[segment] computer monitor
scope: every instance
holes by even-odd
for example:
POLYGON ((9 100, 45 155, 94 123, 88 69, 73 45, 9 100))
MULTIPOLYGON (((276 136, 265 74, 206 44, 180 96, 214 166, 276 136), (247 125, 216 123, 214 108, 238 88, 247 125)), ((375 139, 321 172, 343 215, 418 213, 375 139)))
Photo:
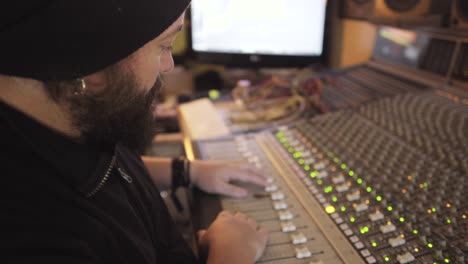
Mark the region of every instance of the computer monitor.
POLYGON ((274 67, 305 66, 323 61, 325 52, 327 0, 192 0, 191 9, 190 38, 191 48, 197 61, 235 66, 274 67))

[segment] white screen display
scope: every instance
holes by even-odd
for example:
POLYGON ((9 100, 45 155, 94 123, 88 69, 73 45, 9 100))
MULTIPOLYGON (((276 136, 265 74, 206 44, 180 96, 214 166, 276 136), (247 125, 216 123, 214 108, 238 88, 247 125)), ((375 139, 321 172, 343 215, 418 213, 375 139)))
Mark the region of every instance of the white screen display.
POLYGON ((318 56, 322 55, 327 0, 193 0, 191 5, 192 19, 192 46, 194 51, 203 52, 230 53, 297 56, 318 56))

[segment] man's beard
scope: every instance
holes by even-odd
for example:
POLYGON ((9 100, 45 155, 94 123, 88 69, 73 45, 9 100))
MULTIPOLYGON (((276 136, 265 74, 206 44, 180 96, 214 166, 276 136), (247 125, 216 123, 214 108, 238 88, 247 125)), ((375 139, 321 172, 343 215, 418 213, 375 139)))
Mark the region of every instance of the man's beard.
POLYGON ((159 77, 151 90, 144 93, 133 75, 126 74, 120 71, 110 71, 108 74, 108 85, 101 91, 97 93, 92 93, 88 91, 80 95, 67 96, 65 100, 73 121, 72 124, 77 130, 81 132, 81 140, 93 145, 111 147, 118 143, 122 144, 129 148, 142 154, 150 144, 157 131, 157 126, 153 115, 156 105, 158 95, 162 87, 162 83, 159 77))

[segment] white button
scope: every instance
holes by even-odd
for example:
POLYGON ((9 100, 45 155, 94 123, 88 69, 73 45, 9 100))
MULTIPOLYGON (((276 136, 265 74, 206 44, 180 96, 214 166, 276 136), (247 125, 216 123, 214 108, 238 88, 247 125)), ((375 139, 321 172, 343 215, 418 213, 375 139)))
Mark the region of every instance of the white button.
POLYGON ((318 173, 317 177, 318 179, 322 179, 328 177, 328 173, 325 171, 320 171, 322 172, 318 173))
POLYGON ((369 215, 370 220, 373 222, 381 220, 385 217, 384 216, 380 211, 376 211, 376 212, 369 215))
POLYGON ((273 205, 274 209, 277 210, 282 210, 288 208, 288 204, 283 201, 278 201, 280 202, 274 202, 273 205))
POLYGON ((341 174, 337 176, 332 178, 332 182, 335 184, 343 183, 345 180, 344 176, 341 174))
POLYGON ((397 259, 399 262, 401 264, 409 263, 415 260, 415 257, 410 253, 408 252, 402 255, 397 255, 397 259))
POLYGON ((302 244, 307 242, 307 239, 304 234, 300 233, 296 234, 291 235, 291 239, 293 244, 302 244))
POLYGON ((275 192, 271 194, 271 199, 276 201, 279 200, 283 200, 285 197, 283 193, 281 192, 275 192))
POLYGON ((335 221, 338 225, 339 224, 343 223, 343 219, 339 217, 340 218, 336 218, 335 221))
POLYGON ((350 228, 349 227, 346 223, 342 224, 341 223, 340 227, 342 230, 346 230, 350 228))
POLYGON ((278 186, 276 185, 270 185, 266 187, 265 186, 265 191, 268 192, 273 192, 278 190, 278 186))
POLYGON ((314 158, 309 158, 305 159, 305 164, 308 165, 312 164, 316 161, 315 160, 314 158))
POLYGON ((295 248, 296 254, 296 258, 300 259, 307 258, 311 257, 312 255, 308 248, 304 247, 300 247, 302 248, 295 248))
POLYGON ((310 151, 306 151, 302 153, 302 157, 304 158, 311 157, 311 152, 310 151))
POLYGON ((320 162, 316 164, 315 163, 314 168, 316 170, 321 170, 325 168, 325 164, 322 162, 320 162))
POLYGON ((280 221, 289 220, 293 219, 293 214, 289 211, 282 211, 278 213, 279 217, 280 221))
POLYGON ((358 191, 356 191, 352 193, 346 195, 347 200, 351 202, 360 199, 360 192, 358 191))
POLYGON ((267 183, 273 183, 274 182, 274 178, 271 177, 267 179, 267 183))
POLYGON ((356 212, 360 212, 364 211, 368 209, 368 205, 366 203, 362 203, 360 204, 354 205, 356 212))
POLYGON ((355 242, 355 246, 357 249, 361 249, 364 248, 364 244, 361 242, 357 242, 356 244, 355 242))
POLYGON ((344 231, 345 235, 348 236, 352 235, 353 233, 354 232, 350 229, 348 229, 344 231))
POLYGON ((291 232, 296 230, 297 229, 295 225, 291 222, 284 222, 282 223, 281 224, 281 228, 282 232, 291 232))
POLYGON ((360 239, 356 236, 352 236, 350 239, 351 242, 354 243, 358 242, 359 240, 360 239))
POLYGON ((368 264, 372 264, 377 263, 377 260, 372 256, 370 256, 366 258, 366 260, 368 264))
POLYGON ((397 236, 399 237, 391 238, 388 240, 389 244, 393 247, 397 247, 405 244, 406 242, 406 240, 401 236, 397 236))
POLYGON ((390 222, 389 222, 385 225, 380 226, 380 229, 383 234, 384 234, 395 231, 396 229, 395 225, 394 225, 390 222))
POLYGON ((349 190, 349 186, 348 183, 343 183, 345 184, 342 184, 336 187, 336 190, 341 193, 342 192, 348 191, 349 190))
POLYGON ((370 254, 369 250, 366 249, 361 251, 361 255, 364 257, 366 257, 370 256, 370 254))

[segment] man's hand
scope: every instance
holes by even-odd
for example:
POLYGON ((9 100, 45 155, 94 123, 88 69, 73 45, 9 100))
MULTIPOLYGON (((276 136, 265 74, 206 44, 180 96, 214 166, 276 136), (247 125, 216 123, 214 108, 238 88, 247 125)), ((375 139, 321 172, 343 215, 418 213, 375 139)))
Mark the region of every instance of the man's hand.
POLYGON ((254 263, 262 256, 268 239, 268 231, 258 226, 255 220, 242 213, 237 213, 233 214, 224 210, 218 216, 211 226, 206 230, 202 230, 198 232, 198 240, 200 248, 203 252, 207 252, 208 257, 207 262, 211 264, 216 263, 254 263))
POLYGON ((266 186, 269 177, 261 170, 248 163, 240 162, 216 161, 200 160, 196 160, 191 163, 191 182, 200 189, 208 193, 227 195, 240 198, 248 195, 248 191, 231 183, 233 181, 239 181, 247 183, 252 183, 261 186, 266 186))

